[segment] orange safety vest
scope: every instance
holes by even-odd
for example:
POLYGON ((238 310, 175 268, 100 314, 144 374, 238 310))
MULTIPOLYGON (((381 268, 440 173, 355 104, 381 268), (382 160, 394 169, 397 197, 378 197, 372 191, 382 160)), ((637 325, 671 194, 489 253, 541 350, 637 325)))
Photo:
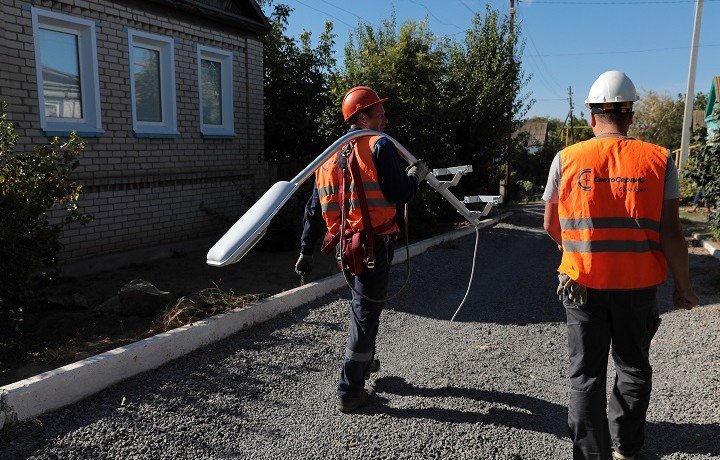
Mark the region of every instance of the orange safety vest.
MULTIPOLYGON (((375 228, 394 220, 396 215, 396 205, 385 198, 381 190, 376 166, 372 157, 372 149, 381 136, 364 136, 353 140, 354 155, 359 168, 367 202, 371 225, 375 228)), ((316 182, 323 215, 329 233, 336 236, 340 231, 341 226, 340 179, 340 170, 337 164, 338 159, 336 155, 326 161, 316 172, 316 182)), ((346 227, 356 232, 364 229, 360 205, 355 185, 358 178, 350 176, 349 167, 347 171, 345 197, 346 203, 346 227)), ((398 232, 398 225, 394 224, 388 229, 379 234, 386 234, 398 232)))
POLYGON ((629 138, 596 138, 570 146, 561 152, 561 175, 558 206, 563 248, 562 260, 558 270, 587 287, 598 289, 641 289, 661 284, 666 276, 666 261, 660 245, 660 222, 664 196, 665 173, 667 165, 667 150, 656 145, 629 138))

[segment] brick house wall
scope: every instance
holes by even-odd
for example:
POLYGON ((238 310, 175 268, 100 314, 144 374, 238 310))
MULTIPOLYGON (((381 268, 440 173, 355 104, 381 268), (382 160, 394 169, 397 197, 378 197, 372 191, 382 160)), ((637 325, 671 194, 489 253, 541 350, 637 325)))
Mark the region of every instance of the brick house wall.
POLYGON ((0 0, 4 30, 0 45, 1 99, 7 102, 10 119, 18 124, 18 151, 27 151, 50 140, 41 129, 31 11, 32 7, 95 21, 100 101, 103 135, 91 137, 74 177, 84 186, 80 210, 94 215, 94 221, 88 225, 71 224, 64 229, 61 241, 64 246, 61 256, 65 262, 224 233, 229 222, 236 219, 268 188, 268 164, 264 161, 262 44, 258 35, 205 18, 148 2, 90 0, 0 0), (132 132, 128 28, 173 37, 174 45, 178 137, 174 138, 139 138, 132 132), (197 44, 233 51, 234 138, 204 138, 200 131, 197 44))

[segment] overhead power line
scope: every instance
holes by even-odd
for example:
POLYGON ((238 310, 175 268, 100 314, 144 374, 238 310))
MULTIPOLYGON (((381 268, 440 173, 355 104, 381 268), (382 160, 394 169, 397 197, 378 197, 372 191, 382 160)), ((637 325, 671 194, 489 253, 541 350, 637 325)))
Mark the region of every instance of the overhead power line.
MULTIPOLYGON (((691 47, 686 46, 681 47, 672 47, 637 50, 628 50, 606 51, 592 51, 584 52, 562 53, 536 54, 533 56, 550 57, 582 56, 585 55, 598 55, 621 54, 626 54, 641 53, 665 51, 682 50, 686 50, 691 47)), ((718 47, 720 44, 707 44, 705 45, 698 45, 698 47, 718 47)))
POLYGON ((333 15, 332 14, 312 6, 300 0, 293 0, 300 4, 306 7, 323 14, 328 16, 336 20, 349 27, 350 28, 354 28, 354 26, 333 15))
POLYGON ((459 0, 460 3, 467 9, 472 13, 475 14, 478 13, 470 7, 464 0, 459 0))
MULTIPOLYGON (((697 0, 658 0, 608 1, 603 2, 601 1, 583 1, 561 0, 552 1, 550 0, 517 0, 521 3, 532 4, 559 5, 631 5, 654 4, 669 4, 692 3, 696 3, 697 0)), ((703 0, 706 2, 716 2, 720 0, 703 0)))
POLYGON ((354 16, 364 23, 372 25, 376 27, 379 27, 375 22, 369 21, 363 17, 353 12, 336 5, 326 0, 319 0, 326 4, 333 7, 338 9, 346 13, 354 16))
POLYGON ((456 28, 461 31, 460 33, 464 32, 466 30, 462 28, 453 23, 449 23, 442 20, 437 16, 424 4, 418 1, 414 0, 407 0, 410 2, 419 6, 423 7, 429 15, 442 24, 448 26, 452 26, 456 28))
MULTIPOLYGON (((551 88, 546 82, 549 81, 562 91, 564 91, 561 85, 557 83, 557 80, 546 64, 535 43, 528 27, 524 24, 523 31, 527 36, 530 41, 531 45, 537 54, 536 56, 528 55, 536 63, 536 67, 538 71, 538 74, 543 82, 544 86, 554 95, 560 97, 557 91, 551 88), (547 75, 547 79, 544 77, 542 67, 547 75), (540 65, 537 64, 539 60, 540 65)), ((517 12, 520 17, 520 12, 518 8, 517 12)))

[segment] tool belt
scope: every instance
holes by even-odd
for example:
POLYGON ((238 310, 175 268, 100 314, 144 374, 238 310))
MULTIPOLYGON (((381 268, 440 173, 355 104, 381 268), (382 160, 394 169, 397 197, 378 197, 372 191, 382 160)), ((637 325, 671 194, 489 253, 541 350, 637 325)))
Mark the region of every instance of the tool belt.
POLYGON ((371 229, 369 231, 363 230, 356 232, 351 229, 345 229, 344 238, 340 239, 340 233, 334 235, 328 232, 325 236, 321 249, 322 253, 329 254, 336 250, 338 262, 341 269, 347 270, 355 276, 361 275, 365 268, 373 268, 375 261, 375 253, 374 253, 376 237, 394 226, 394 221, 392 220, 382 225, 371 229))

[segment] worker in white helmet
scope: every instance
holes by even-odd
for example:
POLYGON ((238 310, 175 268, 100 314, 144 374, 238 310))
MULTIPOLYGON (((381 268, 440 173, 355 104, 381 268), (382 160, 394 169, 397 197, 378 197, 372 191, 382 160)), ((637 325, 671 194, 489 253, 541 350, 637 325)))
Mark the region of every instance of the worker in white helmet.
POLYGON ((691 287, 687 247, 678 215, 679 197, 677 171, 667 149, 628 137, 628 130, 633 120, 633 103, 639 99, 634 84, 622 71, 602 73, 592 86, 585 102, 591 113, 591 124, 595 137, 562 150, 553 160, 544 197, 546 202, 544 228, 562 252, 562 260, 558 269, 560 282, 557 292, 566 309, 569 358, 570 396, 568 406, 568 425, 573 444, 573 459, 632 459, 644 444, 644 430, 651 389, 652 369, 649 360, 650 343, 660 324, 656 294, 657 286, 664 283, 668 265, 675 284, 674 307, 688 310, 697 305, 699 299, 691 287), (606 401, 606 371, 610 346, 616 371, 612 396, 606 401))

